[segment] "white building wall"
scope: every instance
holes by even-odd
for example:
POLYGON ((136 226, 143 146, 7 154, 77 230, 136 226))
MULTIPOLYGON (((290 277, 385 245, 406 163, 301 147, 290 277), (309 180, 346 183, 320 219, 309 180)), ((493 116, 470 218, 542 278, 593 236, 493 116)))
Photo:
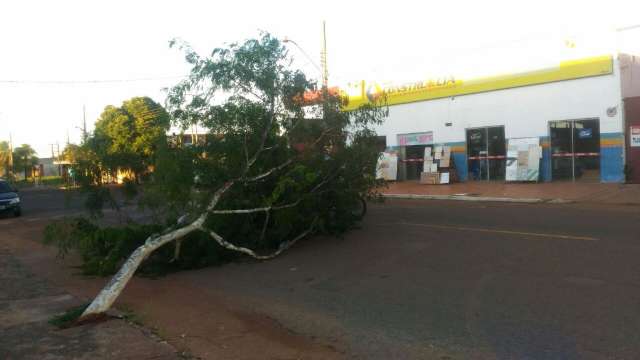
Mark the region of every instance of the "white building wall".
POLYGON ((378 134, 387 136, 387 146, 398 146, 396 134, 433 131, 434 143, 444 143, 465 141, 465 129, 476 127, 504 125, 506 138, 548 136, 548 121, 587 118, 600 118, 600 133, 622 133, 622 123, 620 70, 617 58, 614 59, 613 74, 530 86, 529 86, 413 103, 390 106, 388 119, 377 128, 378 134), (609 107, 616 107, 615 116, 606 115, 609 107), (453 123, 449 128, 444 125, 449 122, 453 123))

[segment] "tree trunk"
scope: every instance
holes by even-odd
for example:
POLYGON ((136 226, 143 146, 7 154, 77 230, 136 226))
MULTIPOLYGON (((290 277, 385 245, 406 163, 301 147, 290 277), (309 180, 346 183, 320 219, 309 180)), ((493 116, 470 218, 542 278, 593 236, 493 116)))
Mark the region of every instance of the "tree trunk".
POLYGON ((175 240, 181 238, 199 228, 204 221, 205 216, 201 216, 198 220, 184 227, 159 236, 152 236, 147 239, 144 245, 142 245, 135 250, 108 284, 101 291, 92 302, 85 310, 79 319, 81 321, 91 317, 105 313, 112 305, 123 290, 142 262, 154 251, 163 245, 175 240))

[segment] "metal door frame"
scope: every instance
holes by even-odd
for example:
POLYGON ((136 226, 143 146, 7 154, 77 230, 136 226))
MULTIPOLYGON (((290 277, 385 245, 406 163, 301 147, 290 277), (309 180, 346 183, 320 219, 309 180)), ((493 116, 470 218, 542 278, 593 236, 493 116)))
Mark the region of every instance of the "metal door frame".
MULTIPOLYGON (((551 141, 552 141, 551 132, 551 123, 556 122, 568 122, 572 125, 570 127, 571 155, 572 178, 572 182, 576 182, 575 175, 575 141, 574 137, 575 123, 577 121, 594 120, 598 120, 598 137, 600 138, 601 129, 600 128, 601 123, 599 117, 589 117, 585 118, 568 119, 560 120, 549 120, 548 125, 549 143, 550 151, 552 150, 552 146, 551 141)), ((551 179, 553 182, 553 168, 551 168, 551 179)), ((601 160, 601 150, 599 147, 599 157, 601 160)), ((550 156, 553 157, 553 153, 550 153, 550 156)))
POLYGON ((489 162, 489 149, 488 142, 489 144, 488 128, 502 128, 505 135, 505 151, 506 149, 506 138, 505 125, 490 125, 492 126, 487 126, 473 127, 465 128, 465 147, 467 158, 467 163, 466 165, 468 173, 468 161, 469 163, 468 154, 468 145, 467 130, 476 130, 483 129, 485 133, 485 147, 484 147, 487 158, 485 159, 486 163, 486 179, 479 179, 482 181, 490 181, 491 178, 489 162))

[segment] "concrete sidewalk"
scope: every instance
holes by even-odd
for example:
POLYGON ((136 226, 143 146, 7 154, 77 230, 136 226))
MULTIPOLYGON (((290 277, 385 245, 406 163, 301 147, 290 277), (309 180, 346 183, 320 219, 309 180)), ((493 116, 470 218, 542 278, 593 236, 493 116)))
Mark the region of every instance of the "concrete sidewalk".
POLYGON ((470 182, 457 183, 446 185, 427 185, 421 184, 417 181, 405 181, 401 182, 390 182, 382 192, 386 197, 464 200, 487 201, 502 201, 531 203, 542 202, 573 202, 627 205, 640 205, 640 184, 614 184, 559 182, 541 183, 470 182))
POLYGON ((45 280, 35 276, 21 264, 19 260, 0 244, 0 335, 0 359, 6 360, 20 359, 47 360, 66 359, 145 359, 166 360, 182 358, 173 347, 147 330, 121 320, 115 319, 103 322, 74 327, 62 330, 48 323, 53 316, 63 313, 70 308, 81 304, 80 300, 45 280))

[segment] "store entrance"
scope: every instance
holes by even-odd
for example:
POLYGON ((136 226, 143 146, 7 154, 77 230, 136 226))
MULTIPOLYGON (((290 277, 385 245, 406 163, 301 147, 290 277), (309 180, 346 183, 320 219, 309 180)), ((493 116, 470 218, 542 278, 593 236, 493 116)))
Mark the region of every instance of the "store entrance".
POLYGON ((584 120, 570 120, 554 121, 550 122, 550 130, 552 165, 552 180, 569 180, 585 182, 600 182, 600 132, 598 119, 586 119, 584 120))
POLYGON ((494 126, 492 127, 487 127, 467 129, 466 133, 468 164, 469 180, 505 180, 506 152, 506 147, 504 126, 494 126))
POLYGON ((406 180, 419 180, 420 176, 423 171, 424 152, 427 145, 411 145, 405 147, 405 158, 404 162, 406 163, 406 180))

